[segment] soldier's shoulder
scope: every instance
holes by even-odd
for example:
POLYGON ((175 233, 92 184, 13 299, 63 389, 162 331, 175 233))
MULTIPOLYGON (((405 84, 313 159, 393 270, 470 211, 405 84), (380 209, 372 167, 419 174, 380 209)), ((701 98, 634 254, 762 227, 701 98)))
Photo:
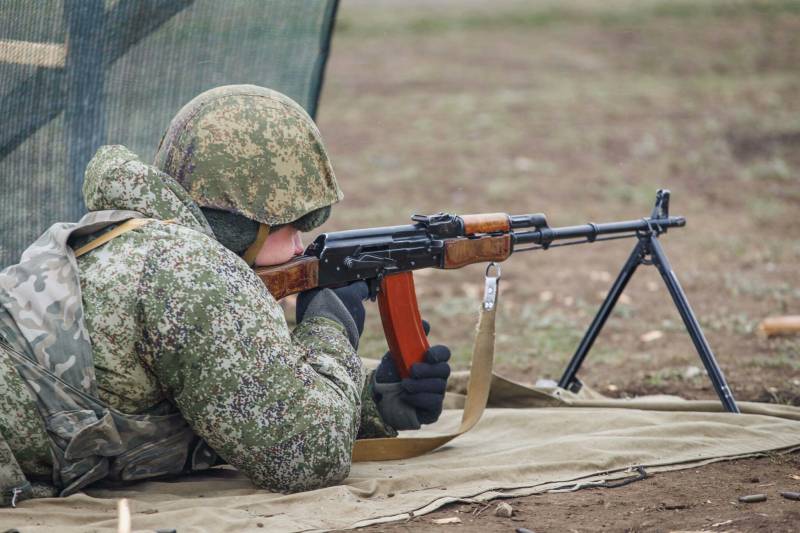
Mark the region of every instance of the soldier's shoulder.
POLYGON ((229 278, 242 278, 249 283, 256 279, 254 273, 242 259, 214 239, 192 228, 178 224, 162 221, 155 221, 141 229, 146 232, 151 246, 148 259, 148 269, 151 273, 155 270, 166 270, 175 275, 179 273, 189 273, 194 278, 210 275, 217 275, 229 278))

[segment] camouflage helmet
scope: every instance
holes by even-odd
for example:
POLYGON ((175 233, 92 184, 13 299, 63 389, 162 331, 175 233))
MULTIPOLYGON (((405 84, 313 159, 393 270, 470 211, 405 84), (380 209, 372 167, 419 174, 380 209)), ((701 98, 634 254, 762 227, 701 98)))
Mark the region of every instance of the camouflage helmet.
MULTIPOLYGON (((177 180, 200 206, 234 213, 269 226, 291 223, 314 211, 327 213, 326 207, 339 201, 342 196, 318 129, 307 113, 295 102, 279 92, 253 85, 230 85, 209 90, 197 96, 182 108, 172 120, 161 141, 154 164, 177 180)), ((311 217, 322 223, 326 217, 311 217)))

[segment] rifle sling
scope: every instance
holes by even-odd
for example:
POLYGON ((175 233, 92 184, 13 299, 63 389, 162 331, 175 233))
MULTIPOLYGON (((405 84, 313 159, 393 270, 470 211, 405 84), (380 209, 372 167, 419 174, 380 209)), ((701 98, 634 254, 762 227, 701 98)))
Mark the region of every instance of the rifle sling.
MULTIPOLYGON (((354 462, 396 460, 406 459, 423 455, 443 445, 470 430, 480 419, 485 409, 488 399, 491 385, 495 338, 495 321, 497 305, 496 300, 489 310, 487 305, 482 304, 473 348, 470 375, 461 424, 456 432, 440 436, 364 439, 356 441, 352 456, 354 462)), ((498 297, 495 291, 494 298, 498 297)))
MULTIPOLYGON (((105 244, 115 238, 125 233, 142 227, 154 221, 156 219, 148 218, 131 218, 120 224, 113 229, 103 234, 99 237, 91 241, 74 251, 74 254, 76 258, 81 256, 105 244)), ((160 221, 163 223, 168 224, 176 223, 174 219, 160 221)))

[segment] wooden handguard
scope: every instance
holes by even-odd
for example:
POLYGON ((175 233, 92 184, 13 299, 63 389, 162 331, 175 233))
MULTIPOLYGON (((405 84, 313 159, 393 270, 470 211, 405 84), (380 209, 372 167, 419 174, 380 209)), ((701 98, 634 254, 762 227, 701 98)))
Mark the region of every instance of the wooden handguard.
POLYGON ((417 302, 412 272, 404 272, 386 276, 381 283, 381 288, 378 294, 378 302, 383 328, 389 349, 401 377, 405 378, 409 377, 411 366, 416 363, 422 362, 429 347, 429 343, 423 329, 417 302))
POLYGON ((481 214, 463 215, 460 217, 463 221, 465 234, 470 235, 485 233, 500 232, 508 232, 510 229, 510 222, 509 215, 505 213, 485 213, 481 214))
POLYGON ((301 256, 281 265, 255 268, 255 273, 264 283, 275 299, 279 300, 289 295, 317 287, 319 283, 318 278, 318 272, 319 258, 307 256, 301 256))
POLYGON ((484 236, 476 238, 459 238, 445 241, 444 264, 444 269, 455 269, 471 264, 495 261, 500 262, 508 258, 512 250, 511 236, 508 234, 496 236, 484 236))

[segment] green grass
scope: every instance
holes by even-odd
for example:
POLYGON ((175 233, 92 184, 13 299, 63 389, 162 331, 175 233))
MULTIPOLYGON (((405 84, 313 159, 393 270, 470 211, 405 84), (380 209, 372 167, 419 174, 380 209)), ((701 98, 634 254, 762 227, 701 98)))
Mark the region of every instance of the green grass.
POLYGON ((753 296, 761 298, 765 297, 780 301, 788 299, 800 299, 800 289, 797 285, 786 282, 770 283, 756 277, 745 277, 729 273, 725 273, 723 276, 726 288, 733 297, 748 296, 753 296))
POLYGON ((800 173, 790 167, 790 165, 782 158, 777 156, 766 160, 757 161, 751 165, 744 167, 742 174, 743 178, 758 181, 770 181, 783 182, 787 183, 797 178, 800 173))
MULTIPOLYGON (((667 368, 660 369, 652 373, 647 374, 645 379, 647 384, 652 387, 661 387, 668 383, 679 381, 687 381, 684 377, 684 369, 680 368, 669 367, 667 368)), ((691 379, 690 381, 696 381, 700 379, 702 375, 691 379)))
POLYGON ((797 355, 792 356, 788 354, 780 354, 776 355, 763 357, 755 357, 748 362, 748 365, 757 368, 765 368, 786 369, 794 371, 800 370, 800 360, 798 360, 797 355))

